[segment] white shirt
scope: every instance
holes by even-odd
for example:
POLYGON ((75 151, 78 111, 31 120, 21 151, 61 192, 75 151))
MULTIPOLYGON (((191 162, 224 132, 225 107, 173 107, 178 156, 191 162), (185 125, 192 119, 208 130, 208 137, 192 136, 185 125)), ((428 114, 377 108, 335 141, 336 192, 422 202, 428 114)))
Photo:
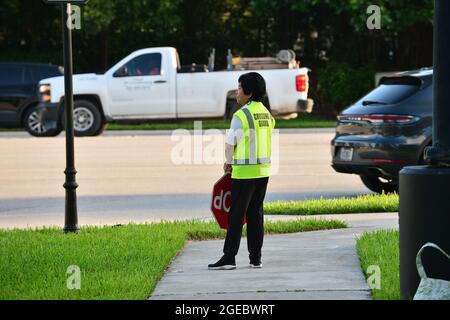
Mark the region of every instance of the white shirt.
POLYGON ((236 146, 239 141, 243 136, 243 126, 242 122, 240 118, 236 116, 233 116, 229 130, 227 130, 226 139, 225 151, 226 163, 230 164, 233 160, 234 146, 236 146))
POLYGON ((226 141, 227 144, 232 145, 236 145, 238 141, 242 138, 243 134, 243 126, 242 122, 240 118, 236 116, 233 116, 231 123, 230 128, 227 132, 226 141))

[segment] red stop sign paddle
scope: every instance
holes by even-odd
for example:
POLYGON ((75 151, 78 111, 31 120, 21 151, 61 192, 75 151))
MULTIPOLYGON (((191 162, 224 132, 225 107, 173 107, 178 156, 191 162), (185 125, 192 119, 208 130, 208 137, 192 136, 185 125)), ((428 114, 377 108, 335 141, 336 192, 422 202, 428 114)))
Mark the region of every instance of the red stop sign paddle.
MULTIPOLYGON (((223 229, 228 229, 228 224, 229 214, 231 207, 231 174, 227 173, 219 179, 215 184, 213 188, 212 201, 211 206, 211 210, 215 218, 219 225, 223 229)), ((244 225, 246 222, 245 215, 244 217, 244 225)))

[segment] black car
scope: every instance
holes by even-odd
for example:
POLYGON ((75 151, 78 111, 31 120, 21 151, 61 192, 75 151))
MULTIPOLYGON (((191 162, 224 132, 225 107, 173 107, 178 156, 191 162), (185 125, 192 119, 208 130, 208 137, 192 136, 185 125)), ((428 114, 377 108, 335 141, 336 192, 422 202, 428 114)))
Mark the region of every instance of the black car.
POLYGON ((432 144, 432 78, 433 72, 431 68, 399 73, 383 77, 376 88, 354 104, 344 110, 338 117, 335 137, 331 142, 332 166, 336 171, 341 173, 358 174, 365 185, 371 190, 378 193, 398 192, 399 171, 405 166, 420 165, 425 163, 423 159, 424 149, 432 144))
POLYGON ((0 63, 0 127, 8 127, 10 128, 23 127, 31 134, 35 136, 53 136, 60 133, 56 130, 49 130, 41 123, 40 116, 36 109, 39 103, 38 99, 37 84, 42 79, 63 75, 62 68, 57 66, 45 64, 23 63, 0 63))

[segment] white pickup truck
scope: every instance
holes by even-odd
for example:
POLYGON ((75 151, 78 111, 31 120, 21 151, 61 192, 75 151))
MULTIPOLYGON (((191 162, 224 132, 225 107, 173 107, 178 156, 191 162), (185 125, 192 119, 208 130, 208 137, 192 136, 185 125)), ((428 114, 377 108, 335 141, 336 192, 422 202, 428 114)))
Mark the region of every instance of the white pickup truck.
MULTIPOLYGON (((186 119, 229 118, 236 109, 235 97, 239 76, 250 71, 225 71, 181 73, 178 54, 175 48, 166 47, 140 49, 134 52, 117 63, 104 74, 79 74, 73 76, 74 108, 74 128, 76 136, 90 136, 100 134, 108 122, 137 121, 141 122, 164 119, 186 119)), ((255 70, 265 78, 269 108, 275 117, 300 112, 312 112, 312 100, 308 99, 308 68, 295 68, 291 69, 255 70)), ((63 126, 64 98, 64 78, 60 76, 41 80, 39 84, 39 93, 40 105, 38 110, 41 117, 42 126, 26 128, 30 133, 37 136, 48 136, 60 134, 63 126)))

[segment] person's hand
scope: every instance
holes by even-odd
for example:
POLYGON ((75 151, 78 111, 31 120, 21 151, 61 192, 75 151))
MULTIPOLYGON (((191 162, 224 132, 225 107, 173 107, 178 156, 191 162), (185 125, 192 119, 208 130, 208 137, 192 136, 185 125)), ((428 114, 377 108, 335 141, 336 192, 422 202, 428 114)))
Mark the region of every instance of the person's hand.
POLYGON ((224 173, 231 173, 232 171, 232 165, 230 164, 224 163, 223 169, 224 171, 224 173))

